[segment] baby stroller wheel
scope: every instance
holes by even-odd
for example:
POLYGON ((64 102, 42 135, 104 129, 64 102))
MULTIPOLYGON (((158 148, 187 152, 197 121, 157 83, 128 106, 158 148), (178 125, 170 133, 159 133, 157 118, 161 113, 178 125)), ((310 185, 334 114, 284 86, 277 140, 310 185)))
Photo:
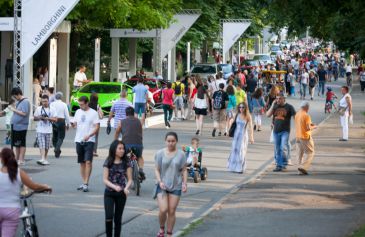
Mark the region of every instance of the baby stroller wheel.
POLYGON ((202 170, 201 176, 201 180, 206 180, 208 176, 208 171, 206 167, 203 167, 202 170))
POLYGON ((200 180, 200 175, 198 171, 194 171, 194 178, 193 176, 194 183, 198 183, 200 180))

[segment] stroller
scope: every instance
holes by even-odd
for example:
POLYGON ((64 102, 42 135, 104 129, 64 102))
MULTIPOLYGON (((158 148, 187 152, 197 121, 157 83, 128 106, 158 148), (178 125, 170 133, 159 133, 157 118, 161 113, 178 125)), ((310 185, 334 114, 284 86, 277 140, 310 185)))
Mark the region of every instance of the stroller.
MULTIPOLYGON (((202 180, 206 180, 208 176, 208 172, 207 168, 202 166, 202 152, 201 150, 198 154, 198 163, 194 165, 189 165, 187 169, 188 174, 188 178, 189 177, 193 178, 194 183, 197 183, 201 181, 202 180)), ((186 152, 186 157, 188 157, 190 152, 188 152, 190 151, 186 152)))

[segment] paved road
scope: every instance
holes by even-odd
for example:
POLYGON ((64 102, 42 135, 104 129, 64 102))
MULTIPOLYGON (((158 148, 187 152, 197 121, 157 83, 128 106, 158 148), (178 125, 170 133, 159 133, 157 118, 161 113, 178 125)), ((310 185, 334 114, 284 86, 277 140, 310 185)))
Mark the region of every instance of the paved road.
MULTIPOLYGON (((108 146, 112 140, 112 136, 107 136, 102 128, 99 140, 99 158, 94 159, 94 168, 90 184, 90 193, 77 193, 76 188, 80 183, 79 168, 76 163, 75 152, 73 141, 74 131, 67 133, 63 151, 63 157, 57 160, 50 156, 51 166, 47 167, 38 167, 34 161, 40 156, 37 149, 29 148, 26 157, 29 161, 25 168, 31 175, 34 180, 50 184, 54 189, 54 193, 50 195, 38 195, 33 199, 41 236, 103 236, 104 232, 103 186, 102 181, 102 165, 107 153, 108 146)), ((273 145, 269 143, 269 119, 264 120, 264 131, 255 133, 255 145, 249 145, 247 159, 248 164, 247 171, 244 175, 233 174, 226 171, 226 163, 231 144, 230 139, 225 137, 212 138, 210 134, 212 129, 212 121, 208 119, 204 129, 204 134, 201 138, 201 143, 204 151, 203 162, 209 171, 209 176, 206 182, 195 184, 190 180, 188 193, 183 195, 177 214, 178 218, 175 231, 180 230, 187 224, 199 216, 238 185, 253 178, 268 165, 272 163, 273 145)), ((133 194, 129 196, 123 218, 123 236, 149 236, 154 235, 158 228, 157 213, 157 204, 151 197, 154 180, 153 171, 153 158, 156 151, 164 146, 164 136, 167 130, 161 125, 147 129, 144 136, 145 148, 144 156, 146 161, 145 168, 147 179, 142 185, 142 197, 137 197, 133 194)), ((195 123, 191 121, 173 123, 171 130, 179 132, 179 145, 188 144, 190 140, 195 134, 195 123)), ((324 98, 316 98, 311 102, 313 121, 319 123, 326 117, 323 112, 324 98)), ((288 98, 288 102, 298 108, 301 101, 297 98, 288 98)), ((333 86, 338 95, 339 85, 344 81, 340 81, 333 86)), ((28 141, 32 141, 35 133, 31 131, 28 135, 28 141)))
POLYGON ((235 193, 229 196, 208 215, 204 217, 198 226, 185 236, 204 236, 219 237, 224 236, 228 237, 239 236, 284 237, 288 236, 305 237, 338 237, 349 236, 352 232, 365 224, 365 187, 364 183, 365 173, 365 145, 364 115, 365 107, 363 106, 364 94, 355 89, 353 94, 354 110, 354 124, 350 126, 350 140, 346 143, 338 141, 340 130, 338 116, 333 116, 314 133, 314 138, 316 153, 309 176, 299 176, 295 167, 289 167, 289 171, 285 173, 274 173, 269 170, 260 178, 249 184, 244 185, 235 193))

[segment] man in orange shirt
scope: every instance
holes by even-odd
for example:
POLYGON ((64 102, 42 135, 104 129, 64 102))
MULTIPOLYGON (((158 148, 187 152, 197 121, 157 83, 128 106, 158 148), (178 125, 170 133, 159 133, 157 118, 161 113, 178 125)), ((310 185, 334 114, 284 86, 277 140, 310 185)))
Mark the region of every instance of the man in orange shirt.
POLYGON ((308 170, 310 166, 314 156, 314 142, 311 135, 311 131, 317 127, 316 125, 312 124, 310 115, 308 114, 309 108, 309 102, 303 101, 301 104, 301 109, 296 113, 295 117, 296 139, 298 151, 298 162, 299 166, 298 170, 301 174, 306 175, 308 174, 307 170, 308 170), (304 154, 306 154, 306 159, 303 159, 304 154))

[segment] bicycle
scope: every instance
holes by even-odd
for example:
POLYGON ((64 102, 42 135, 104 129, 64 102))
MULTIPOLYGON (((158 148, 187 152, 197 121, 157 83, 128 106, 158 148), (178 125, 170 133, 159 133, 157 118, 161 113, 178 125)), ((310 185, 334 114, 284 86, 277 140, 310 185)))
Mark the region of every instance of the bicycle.
POLYGON ((29 191, 25 188, 24 187, 20 197, 21 203, 22 205, 21 214, 19 218, 22 222, 23 226, 21 232, 21 236, 24 237, 39 237, 38 226, 37 228, 36 220, 34 212, 34 207, 30 199, 30 197, 32 197, 34 193, 50 193, 47 191, 38 191, 40 192, 29 191))
POLYGON ((128 154, 129 160, 131 161, 132 171, 133 186, 132 189, 135 190, 137 196, 141 196, 140 195, 141 184, 143 180, 141 176, 139 171, 138 158, 133 151, 131 148, 128 154))

